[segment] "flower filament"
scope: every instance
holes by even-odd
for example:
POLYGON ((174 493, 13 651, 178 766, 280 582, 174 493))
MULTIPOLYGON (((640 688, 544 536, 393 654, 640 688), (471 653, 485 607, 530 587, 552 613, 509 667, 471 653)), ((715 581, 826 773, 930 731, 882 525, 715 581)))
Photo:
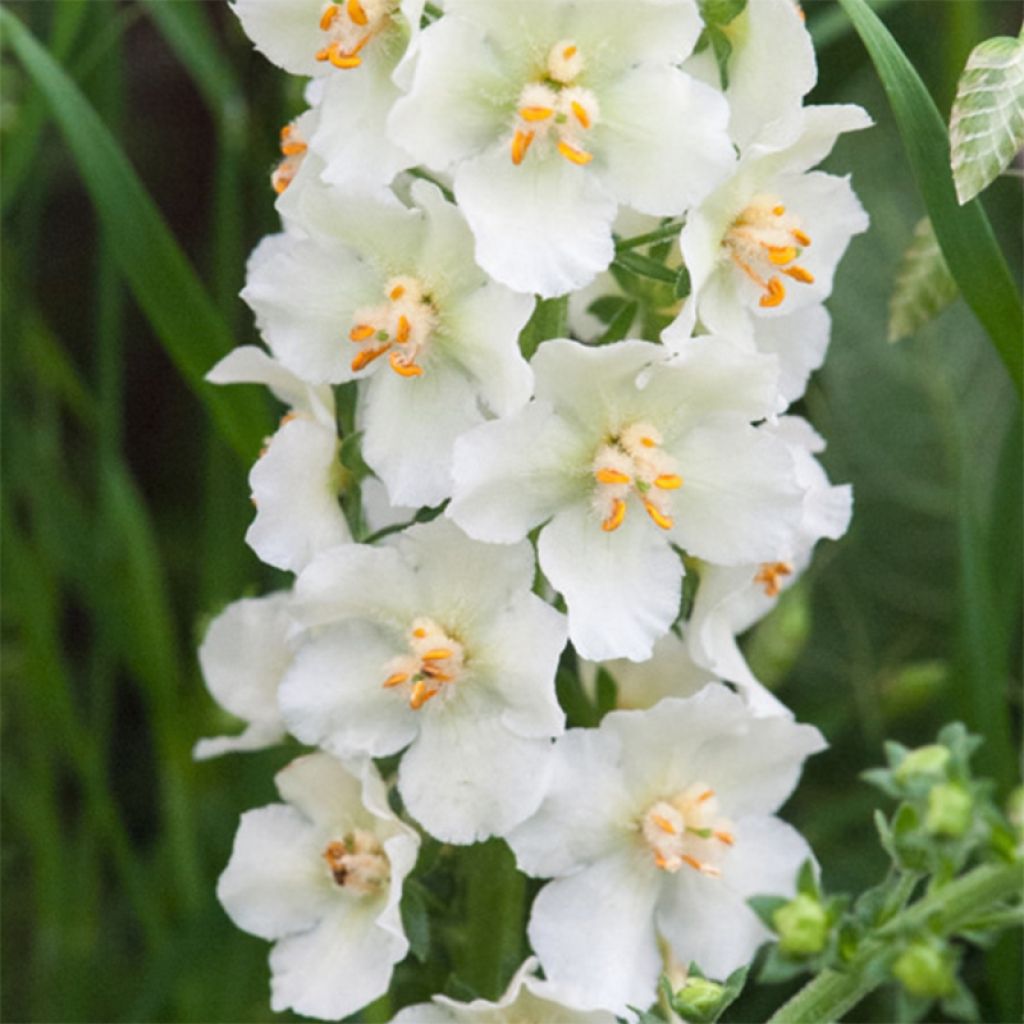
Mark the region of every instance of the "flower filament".
POLYGON ((305 157, 308 147, 306 142, 301 136, 294 121, 283 126, 280 132, 280 150, 282 154, 282 158, 271 175, 271 183, 274 190, 277 194, 283 193, 288 187, 298 172, 305 157))
POLYGON ((725 853, 735 842, 731 824, 719 815, 715 791, 703 783, 694 783, 675 796, 657 801, 648 808, 639 825, 642 837, 651 851, 657 868, 673 874, 685 866, 707 876, 717 878, 721 876, 721 861, 725 853))
POLYGON ((418 617, 413 623, 408 635, 410 653, 393 659, 386 668, 388 674, 382 685, 388 689, 402 688, 407 694, 410 708, 418 710, 447 686, 456 682, 463 673, 465 655, 463 645, 430 618, 418 617))
POLYGON ((754 577, 753 583, 763 585, 765 596, 771 598, 777 597, 781 590, 781 578, 792 575, 794 570, 791 563, 780 561, 779 562, 763 563, 754 577))
POLYGON ((722 244, 727 254, 736 266, 763 291, 758 304, 763 308, 775 308, 785 300, 786 289, 780 277, 780 273, 801 284, 813 284, 814 276, 796 262, 805 247, 811 246, 811 238, 803 231, 799 217, 787 212, 786 207, 773 197, 756 196, 734 221, 727 231, 722 244))
POLYGON ((325 44, 316 52, 316 61, 328 62, 334 67, 345 70, 357 68, 362 64, 361 51, 387 24, 394 5, 393 0, 345 0, 338 3, 331 2, 325 5, 320 18, 319 27, 326 37, 325 44))
POLYGON ((550 50, 542 77, 524 87, 519 97, 511 145, 511 158, 514 164, 520 165, 533 144, 551 136, 556 150, 565 159, 579 167, 591 162, 593 155, 586 145, 586 135, 599 118, 598 101, 593 92, 576 83, 584 67, 583 57, 572 40, 562 40, 550 50))
POLYGON ((388 859, 376 835, 371 832, 356 828, 342 840, 334 840, 329 843, 322 854, 334 883, 339 887, 360 895, 366 895, 378 892, 386 885, 390 877, 390 867, 388 859))
POLYGON ((424 368, 416 363, 437 324, 436 312, 419 281, 408 276, 394 277, 385 284, 386 301, 379 305, 357 310, 349 336, 350 341, 360 347, 351 364, 351 369, 357 373, 388 352, 389 364, 395 373, 407 378, 421 376, 424 368))
POLYGON ((592 468, 596 483, 595 502, 602 517, 602 529, 608 532, 616 531, 626 519, 628 495, 635 493, 649 516, 661 529, 670 530, 675 522, 668 512, 669 496, 683 485, 683 478, 677 473, 675 460, 661 449, 662 438, 657 429, 647 423, 635 423, 623 430, 604 444, 595 457, 592 468))

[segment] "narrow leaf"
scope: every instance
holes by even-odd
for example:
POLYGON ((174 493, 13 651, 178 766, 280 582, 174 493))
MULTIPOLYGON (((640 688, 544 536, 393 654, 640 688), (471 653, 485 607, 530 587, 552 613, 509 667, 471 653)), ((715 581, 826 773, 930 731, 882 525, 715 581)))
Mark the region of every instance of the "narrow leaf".
POLYGON ((977 200, 961 207, 957 201, 948 158, 948 136, 942 118, 913 66, 878 17, 863 0, 839 0, 869 52, 890 101, 912 169, 946 261, 968 305, 985 328, 1004 363, 1019 393, 1024 387, 1024 364, 1020 332, 1024 312, 1014 279, 996 241, 985 212, 977 200))
POLYGON ((966 203, 984 189, 1004 170, 1024 144, 1024 40, 1007 37, 995 37, 982 42, 971 53, 959 81, 950 119, 950 143, 951 163, 960 204, 966 203))
POLYGON ((911 336, 945 309, 956 297, 958 289, 937 242, 930 220, 926 216, 916 225, 913 238, 900 262, 890 303, 888 338, 891 343, 911 336))

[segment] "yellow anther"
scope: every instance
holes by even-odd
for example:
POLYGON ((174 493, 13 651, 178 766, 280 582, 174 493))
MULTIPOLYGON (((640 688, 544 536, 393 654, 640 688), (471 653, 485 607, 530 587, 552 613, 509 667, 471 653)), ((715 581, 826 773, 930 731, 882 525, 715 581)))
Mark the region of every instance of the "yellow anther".
POLYGON ((352 22, 358 25, 363 26, 367 25, 368 21, 367 15, 359 0, 347 0, 347 13, 352 22))
POLYGON ((654 483, 657 488, 664 490, 673 490, 678 489, 683 486, 683 481, 682 477, 676 474, 661 474, 655 479, 654 483))
POLYGON ((563 60, 570 60, 578 51, 577 46, 572 44, 565 47, 562 53, 563 60))
POLYGON ((786 211, 786 207, 780 204, 773 207, 772 212, 776 217, 780 217, 784 215, 786 211))
POLYGON ((540 106, 530 106, 519 109, 519 116, 525 121, 532 123, 544 121, 553 116, 554 112, 552 108, 540 106))
POLYGON ((298 419, 298 413, 291 411, 281 416, 278 426, 283 427, 297 419, 298 419))
POLYGON ((799 229, 794 229, 792 232, 793 237, 800 245, 805 247, 811 245, 811 238, 806 233, 799 229))
POLYGON ((409 700, 410 706, 413 710, 419 710, 422 706, 439 692, 437 689, 430 688, 421 680, 416 683, 411 692, 409 700))
POLYGON ((453 675, 444 672, 431 663, 423 664, 421 671, 424 675, 431 679, 441 683, 450 682, 454 679, 453 675))
POLYGON ((560 154, 572 163, 579 166, 583 166, 592 161, 593 157, 591 153, 579 149, 566 142, 563 138, 557 144, 557 148, 560 154))
POLYGON ((308 147, 305 142, 297 141, 282 141, 280 149, 283 156, 295 156, 300 155, 306 152, 308 147))
POLYGON ((735 840, 732 834, 726 831, 716 831, 713 833, 715 838, 726 845, 730 846, 734 845, 735 840))
POLYGON ((647 436, 641 438, 641 444, 645 447, 649 448, 653 448, 657 446, 657 443, 655 439, 647 436))
POLYGON ((695 803, 702 803, 714 797, 715 793, 713 789, 707 789, 697 796, 695 803))
POLYGON ((778 596, 781 590, 780 577, 791 575, 793 571, 793 566, 787 562, 764 563, 754 578, 754 583, 763 585, 765 595, 772 598, 778 596))
POLYGON ((512 162, 517 166, 521 164, 534 138, 535 133, 531 131, 525 132, 517 129, 514 135, 511 146, 511 154, 512 162))
POLYGON ((367 340, 375 334, 375 329, 372 325, 360 324, 352 328, 349 334, 350 340, 357 343, 367 340))
POLYGON ((405 293, 406 289, 404 285, 398 284, 393 287, 389 294, 389 298, 393 301, 399 301, 405 293))
POLYGON ((596 471, 595 476, 598 482, 604 484, 630 484, 630 478, 627 474, 613 469, 603 468, 596 471))
POLYGON ((701 862, 691 855, 682 853, 681 858, 682 861, 695 870, 700 871, 704 870, 704 866, 701 862))
POLYGON ((365 349, 359 353, 353 360, 351 364, 351 368, 355 373, 361 370, 387 351, 389 346, 386 345, 376 349, 365 349))
POLYGON ((329 30, 335 19, 338 15, 340 10, 336 4, 330 3, 324 10, 319 23, 320 29, 325 31, 329 30))
POLYGON ((400 344, 404 344, 409 340, 411 329, 411 323, 405 315, 400 315, 395 341, 400 344))
POLYGON ((644 507, 651 519, 661 528, 665 530, 671 529, 674 523, 673 519, 665 515, 650 501, 644 501, 644 507))
POLYGON ((785 298, 786 293, 785 288, 781 281, 777 277, 773 277, 767 282, 766 289, 766 293, 761 296, 759 301, 759 305, 764 308, 773 308, 779 306, 785 298))
POLYGON ((585 129, 589 129, 591 124, 591 119, 585 107, 577 101, 573 100, 571 104, 571 108, 580 125, 585 129))
POLYGON ((804 268, 798 265, 784 269, 783 273, 795 280, 801 283, 808 284, 813 284, 815 279, 813 275, 804 268))
POLYGON ((768 246, 769 259, 775 266, 783 266, 793 261, 797 256, 797 252, 794 247, 774 246, 768 246))
POLYGON ((446 648, 436 648, 427 652, 421 656, 421 660, 426 661, 434 661, 447 659, 452 657, 454 652, 450 649, 446 648))
POLYGON ((654 859, 657 867, 664 870, 668 868, 668 862, 664 856, 659 851, 655 850, 654 853, 654 859))
POLYGON ((660 815, 652 814, 651 819, 661 830, 669 834, 676 834, 676 828, 671 821, 660 815))
POLYGON ((271 181, 272 187, 277 194, 282 194, 289 186, 293 179, 293 175, 288 174, 277 171, 271 177, 271 181))
POLYGON ((421 376, 423 372, 422 368, 414 363, 408 363, 403 360, 400 352, 392 352, 389 358, 389 362, 392 369, 401 376, 408 378, 421 376))
POLYGON ((409 673, 399 672, 393 674, 386 679, 382 685, 385 688, 391 688, 399 685, 405 682, 409 679, 409 673))
POLYGON ((425 638, 427 635, 427 630, 422 627, 418 627, 413 630, 413 636, 419 639, 425 638))
POLYGON ((338 47, 334 46, 330 48, 328 57, 333 66, 340 69, 353 69, 360 66, 362 61, 360 56, 355 53, 348 54, 342 53, 338 47))
POLYGON ((626 502, 621 499, 617 499, 613 502, 611 514, 602 523, 602 529, 606 532, 611 532, 617 530, 623 523, 626 513, 626 502))

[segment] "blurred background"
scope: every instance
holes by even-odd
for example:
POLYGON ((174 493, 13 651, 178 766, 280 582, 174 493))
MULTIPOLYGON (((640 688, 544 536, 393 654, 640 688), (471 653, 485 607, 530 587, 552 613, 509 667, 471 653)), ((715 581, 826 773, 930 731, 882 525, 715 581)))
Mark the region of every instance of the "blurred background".
MULTIPOLYGON (((76 115, 74 140, 58 127, 51 104, 70 103, 65 85, 42 94, 6 46, 0 76, 0 138, 2 142, 3 772, 1 1017, 9 1021, 269 1021, 267 944, 234 929, 213 895, 241 811, 274 800, 272 776, 293 749, 192 763, 194 740, 234 729, 205 694, 194 653, 208 620, 230 600, 287 585, 288 579, 261 565, 242 541, 252 511, 245 476, 276 411, 255 388, 237 392, 242 429, 226 438, 198 378, 231 344, 256 342, 251 317, 238 298, 248 251, 276 225, 268 176, 277 156, 277 129, 301 108, 300 85, 255 54, 224 3, 41 1, 3 5, 32 31, 100 119, 76 115)), ((830 476, 855 486, 854 524, 843 542, 820 547, 813 569, 746 642, 751 661, 802 719, 821 726, 832 747, 812 762, 785 815, 811 840, 830 890, 860 890, 879 880, 886 866, 870 818, 883 799, 857 773, 882 761, 882 740, 924 743, 949 719, 959 718, 987 739, 978 761, 1006 794, 1014 782, 1020 717, 1021 441, 1019 405, 995 352, 962 300, 907 342, 887 344, 888 302, 898 261, 923 210, 884 96, 860 43, 835 3, 813 0, 804 6, 819 48, 820 81, 810 101, 862 103, 877 127, 841 140, 826 168, 852 176, 873 226, 853 243, 837 277, 831 354, 800 407, 827 440, 830 476)), ((1021 6, 1001 0, 893 0, 876 6, 921 73, 945 118, 969 50, 991 34, 1018 34, 1021 6)), ((964 973, 988 1021, 1020 1020, 1020 947, 1015 935, 982 957, 969 952, 964 973)), ((983 200, 1015 273, 1020 274, 1021 180, 1004 176, 983 200)), ((793 986, 762 987, 731 1008, 731 1020, 762 1020, 793 986)), ((883 991, 855 1012, 856 1020, 894 1020, 892 996, 883 991)))

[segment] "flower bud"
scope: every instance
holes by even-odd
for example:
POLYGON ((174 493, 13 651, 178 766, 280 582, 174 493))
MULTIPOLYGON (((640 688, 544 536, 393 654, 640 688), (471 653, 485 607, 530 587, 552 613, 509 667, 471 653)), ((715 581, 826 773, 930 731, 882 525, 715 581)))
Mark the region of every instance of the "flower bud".
POLYGON ((931 999, 947 997, 955 991, 956 980, 952 962, 941 945, 933 941, 916 941, 907 947, 892 965, 892 972, 910 995, 931 999))
POLYGON ((933 787, 929 793, 925 825, 926 831, 932 835, 956 838, 963 836, 972 822, 973 800, 968 790, 959 783, 942 783, 933 787))
POLYGON ((726 995, 726 987, 709 979, 691 976, 675 994, 673 1000, 673 1008, 684 1020, 698 1023, 713 1020, 722 1006, 723 999, 726 995))
POLYGON ((772 922, 779 935, 779 948, 783 953, 797 957, 809 956, 822 952, 828 940, 830 926, 827 912, 819 901, 805 894, 801 894, 777 910, 772 916, 772 922))
POLYGON ((910 751, 895 770, 894 777, 899 782, 906 782, 914 776, 940 776, 944 771, 951 757, 951 753, 947 747, 939 744, 931 744, 910 751))

